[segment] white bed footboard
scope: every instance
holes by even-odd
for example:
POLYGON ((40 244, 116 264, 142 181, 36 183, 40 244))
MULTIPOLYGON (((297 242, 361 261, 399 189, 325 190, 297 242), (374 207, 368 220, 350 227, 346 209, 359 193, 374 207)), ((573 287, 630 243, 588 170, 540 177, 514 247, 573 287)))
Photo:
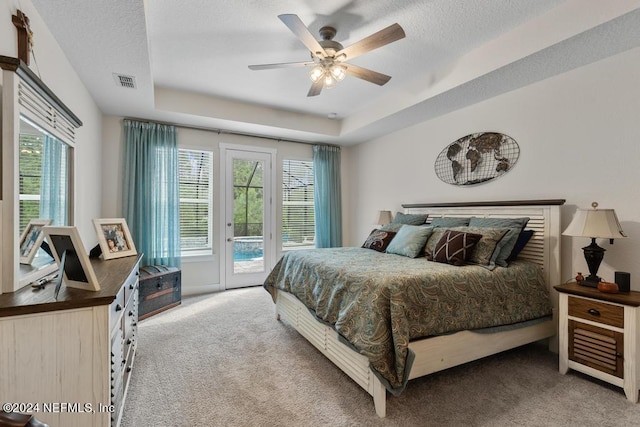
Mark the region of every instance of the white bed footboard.
POLYGON ((370 369, 368 359, 364 356, 359 354, 341 342, 336 331, 316 320, 302 303, 292 295, 278 290, 276 301, 276 315, 280 320, 281 316, 331 361, 373 397, 376 413, 380 417, 386 417, 386 389, 370 369))

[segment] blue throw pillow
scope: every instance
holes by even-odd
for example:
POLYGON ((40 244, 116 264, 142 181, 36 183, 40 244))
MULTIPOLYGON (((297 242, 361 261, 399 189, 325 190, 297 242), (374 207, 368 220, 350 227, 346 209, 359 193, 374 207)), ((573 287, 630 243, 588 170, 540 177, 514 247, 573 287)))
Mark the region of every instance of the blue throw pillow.
POLYGON ((397 212, 392 222, 393 223, 399 224, 420 225, 425 224, 427 217, 428 219, 428 214, 406 214, 399 212, 397 212))
POLYGON ((426 242, 433 230, 431 227, 410 225, 403 225, 398 231, 387 247, 386 252, 389 253, 415 258, 422 254, 426 242))
POLYGON ((441 217, 439 218, 435 218, 431 221, 429 225, 433 227, 447 227, 469 226, 470 217, 441 217))
POLYGON ((516 259, 518 255, 526 245, 533 235, 535 230, 523 230, 520 234, 512 251, 510 255, 507 259, 508 263, 516 259))

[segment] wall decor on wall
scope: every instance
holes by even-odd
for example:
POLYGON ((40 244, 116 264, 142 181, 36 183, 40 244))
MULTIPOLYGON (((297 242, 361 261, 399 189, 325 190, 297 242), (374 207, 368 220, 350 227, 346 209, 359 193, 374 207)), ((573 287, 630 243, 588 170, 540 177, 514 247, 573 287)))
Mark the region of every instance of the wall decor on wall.
POLYGON ((435 160, 434 169, 439 179, 446 183, 454 185, 471 185, 485 182, 503 175, 513 168, 519 157, 520 149, 515 140, 507 135, 495 132, 479 132, 462 137, 445 147, 435 160))

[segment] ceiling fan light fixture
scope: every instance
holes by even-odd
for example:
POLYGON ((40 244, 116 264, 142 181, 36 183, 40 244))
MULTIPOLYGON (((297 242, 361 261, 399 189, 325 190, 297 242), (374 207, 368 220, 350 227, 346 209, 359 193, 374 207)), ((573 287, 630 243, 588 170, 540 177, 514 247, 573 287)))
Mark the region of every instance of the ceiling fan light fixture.
POLYGON ((333 76, 329 73, 325 75, 324 80, 324 87, 327 89, 331 89, 335 86, 336 82, 336 80, 332 77, 333 76))
POLYGON ((310 78, 314 83, 322 79, 325 74, 325 71, 323 67, 319 65, 313 68, 310 73, 310 78))
POLYGON ((337 64, 333 64, 330 68, 330 73, 333 78, 337 81, 341 81, 345 78, 346 74, 346 67, 342 65, 337 64))

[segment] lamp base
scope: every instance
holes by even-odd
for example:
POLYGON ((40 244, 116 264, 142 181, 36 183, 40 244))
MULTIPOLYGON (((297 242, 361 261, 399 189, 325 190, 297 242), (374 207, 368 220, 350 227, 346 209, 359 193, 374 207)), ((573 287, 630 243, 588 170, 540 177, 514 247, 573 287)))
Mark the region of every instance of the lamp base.
POLYGON ((583 247, 584 256, 587 263, 590 274, 581 283, 581 285, 591 287, 596 287, 601 280, 601 278, 597 276, 597 272, 604 255, 605 249, 598 245, 593 237, 590 246, 583 247))
POLYGON ((598 284, 601 280, 602 279, 597 276, 590 275, 583 280, 579 283, 582 286, 597 288, 598 284))

